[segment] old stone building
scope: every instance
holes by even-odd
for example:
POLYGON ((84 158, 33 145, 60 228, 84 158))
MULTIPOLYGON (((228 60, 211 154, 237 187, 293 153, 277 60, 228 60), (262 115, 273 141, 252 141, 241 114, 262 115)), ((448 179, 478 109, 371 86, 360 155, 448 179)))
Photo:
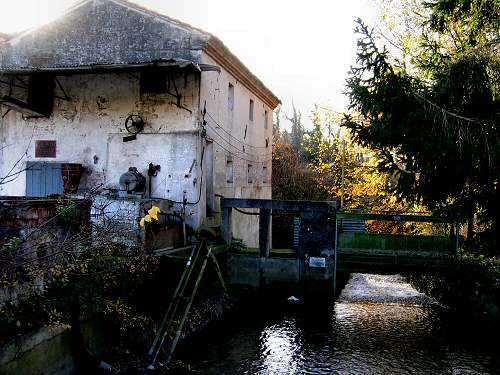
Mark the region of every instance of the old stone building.
MULTIPOLYGON (((123 0, 87 0, 78 4, 52 23, 12 37, 0 37, 0 194, 4 196, 26 196, 41 197, 64 193, 79 196, 91 195, 101 210, 94 212, 94 219, 111 216, 135 238, 141 238, 138 222, 145 209, 153 203, 160 205, 164 211, 182 219, 194 230, 205 224, 214 225, 218 220, 218 196, 258 198, 271 198, 272 113, 280 101, 215 36, 186 24, 123 0)), ((257 246, 257 218, 235 214, 233 225, 235 236, 244 239, 249 246, 257 246)))

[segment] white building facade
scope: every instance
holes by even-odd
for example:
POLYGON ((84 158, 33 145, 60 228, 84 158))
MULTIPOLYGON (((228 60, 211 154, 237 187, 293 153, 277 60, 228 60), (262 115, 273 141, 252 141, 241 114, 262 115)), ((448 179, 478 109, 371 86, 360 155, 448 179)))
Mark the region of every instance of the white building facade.
MULTIPOLYGON (((111 215, 139 234, 138 220, 148 205, 157 204, 165 211, 179 214, 194 231, 203 225, 217 225, 219 220, 218 196, 271 199, 272 147, 272 114, 279 101, 218 39, 207 33, 122 0, 89 0, 80 3, 51 24, 0 42, 0 196, 45 196, 64 193, 80 196, 91 195, 96 201, 105 202, 102 215, 111 215), (132 194, 119 181, 130 168, 135 168, 144 178, 144 185, 132 194), (68 192, 65 173, 76 173, 80 167, 81 179, 73 191, 68 192), (149 166, 160 166, 153 176, 148 176, 149 166), (120 218, 125 206, 129 212, 120 218)), ((257 247, 258 223, 254 217, 234 214, 234 237, 242 238, 250 247, 257 247)))

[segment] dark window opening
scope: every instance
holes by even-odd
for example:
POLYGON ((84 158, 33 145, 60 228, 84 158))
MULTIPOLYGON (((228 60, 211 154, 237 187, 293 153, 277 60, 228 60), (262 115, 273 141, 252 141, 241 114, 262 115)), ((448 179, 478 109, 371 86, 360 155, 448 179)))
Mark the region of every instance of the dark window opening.
POLYGON ((251 98, 249 104, 249 120, 252 121, 254 120, 254 102, 251 98))
POLYGON ((229 111, 233 111, 234 109, 234 85, 233 85, 230 83, 229 82, 228 89, 228 107, 229 111))
POLYGON ((263 166, 262 171, 262 181, 264 184, 268 182, 268 171, 267 166, 263 166))
POLYGON ((226 162, 226 182, 230 184, 232 184, 234 180, 234 174, 233 161, 229 159, 226 162))
POLYGON ((248 184, 252 184, 253 182, 253 168, 252 164, 248 164, 247 169, 247 180, 248 184))
POLYGON ((167 72, 155 69, 153 70, 145 70, 141 72, 140 79, 140 95, 151 94, 162 94, 167 93, 167 72))
POLYGON ((30 77, 30 80, 28 88, 28 94, 27 101, 29 106, 39 113, 49 118, 52 113, 54 100, 54 94, 55 84, 53 76, 42 74, 37 74, 30 77))

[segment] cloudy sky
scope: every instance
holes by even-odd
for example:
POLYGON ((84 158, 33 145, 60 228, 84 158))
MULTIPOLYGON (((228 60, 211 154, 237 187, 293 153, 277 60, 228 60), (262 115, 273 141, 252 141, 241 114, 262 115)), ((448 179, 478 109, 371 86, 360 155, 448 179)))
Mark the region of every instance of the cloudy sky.
MULTIPOLYGON (((138 4, 192 24, 216 35, 283 101, 285 113, 290 113, 292 100, 307 119, 315 103, 340 111, 346 108, 347 102, 343 94, 346 76, 350 66, 354 62, 356 47, 356 37, 353 32, 355 18, 360 17, 372 24, 376 18, 374 0, 255 0, 251 1, 229 0, 133 0, 138 4)), ((48 22, 62 13, 78 0, 1 0, 0 32, 10 33, 35 27, 48 22)))

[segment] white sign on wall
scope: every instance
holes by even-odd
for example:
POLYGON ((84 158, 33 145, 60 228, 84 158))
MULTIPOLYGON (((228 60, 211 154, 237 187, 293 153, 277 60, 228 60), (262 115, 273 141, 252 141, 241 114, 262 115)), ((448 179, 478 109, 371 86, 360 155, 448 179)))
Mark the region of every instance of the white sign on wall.
POLYGON ((310 267, 319 268, 326 268, 326 258, 322 257, 310 257, 309 260, 309 265, 310 267))

